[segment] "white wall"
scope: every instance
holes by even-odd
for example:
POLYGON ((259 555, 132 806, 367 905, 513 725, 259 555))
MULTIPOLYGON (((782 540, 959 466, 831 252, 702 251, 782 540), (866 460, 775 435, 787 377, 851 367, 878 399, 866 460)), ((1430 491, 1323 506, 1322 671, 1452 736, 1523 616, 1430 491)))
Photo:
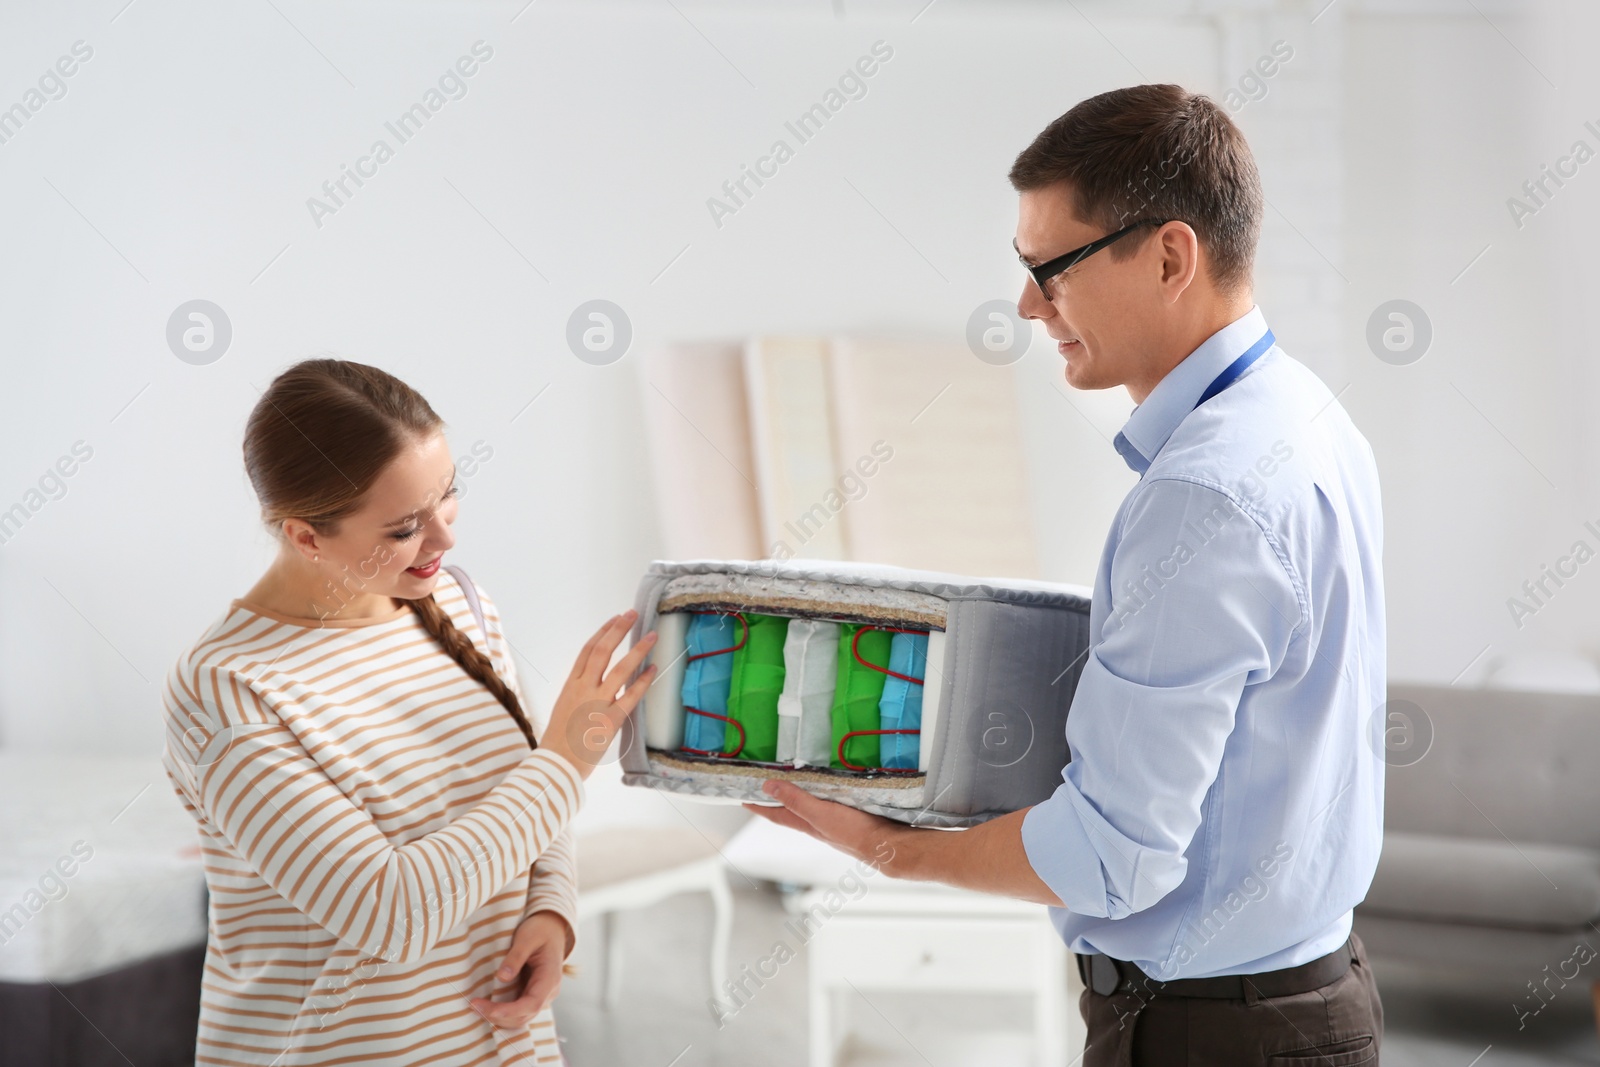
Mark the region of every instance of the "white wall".
MULTIPOLYGON (((1593 646, 1597 577, 1585 574, 1519 632, 1503 601, 1576 535, 1581 478, 1594 487, 1586 320, 1555 298, 1586 249, 1565 235, 1600 198, 1600 162, 1519 233, 1502 201, 1600 110, 1593 92, 1551 90, 1509 43, 1554 68, 1570 28, 1505 5, 1431 5, 1313 4, 771 4, 515 3, 471 6, 151 3, 4 8, 0 21, 0 108, 81 38, 95 54, 0 152, 0 307, 11 399, 0 427, 0 507, 9 506, 80 438, 94 455, 0 552, 0 744, 43 749, 159 750, 158 688, 173 658, 257 576, 271 553, 238 459, 242 423, 261 386, 291 361, 324 352, 378 363, 417 386, 451 425, 457 450, 488 441, 495 456, 466 486, 455 556, 497 596, 541 709, 590 628, 627 602, 656 542, 635 358, 594 368, 566 350, 565 320, 579 302, 603 296, 628 311, 638 350, 659 340, 783 332, 959 337, 977 304, 1020 292, 1006 167, 1043 124, 1081 97, 1122 84, 1169 79, 1219 95, 1279 39, 1295 56, 1237 116, 1261 161, 1268 199, 1257 294, 1284 347, 1324 375, 1374 443, 1386 484, 1392 676, 1446 680, 1530 644, 1593 646), (305 204, 480 38, 495 52, 453 100, 318 229, 305 204), (880 39, 895 53, 820 133, 719 228, 705 204, 880 39), (1434 349, 1413 367, 1380 364, 1362 339, 1370 309, 1397 295, 1423 304, 1435 323, 1434 349), (172 309, 199 296, 223 306, 236 332, 229 352, 209 367, 180 363, 163 340, 172 309), (1450 280, 1488 243, 1493 249, 1455 284, 1450 280)), ((1041 333, 1021 366, 1019 390, 1045 574, 1087 582, 1110 515, 1132 478, 1107 443, 1131 405, 1122 393, 1063 395, 1059 361, 1041 333)))
POLYGON ((1562 68, 1559 8, 1551 6, 1547 23, 1495 13, 1494 25, 1472 10, 1447 15, 1358 13, 1349 18, 1347 56, 1354 74, 1345 83, 1346 112, 1362 119, 1347 126, 1345 140, 1349 263, 1345 334, 1358 343, 1369 312, 1384 300, 1402 296, 1423 306, 1434 324, 1433 347, 1410 367, 1360 359, 1344 401, 1374 442, 1384 475, 1392 669, 1394 676, 1470 683, 1507 658, 1543 650, 1593 651, 1594 624, 1576 625, 1595 608, 1600 585, 1576 583, 1518 629, 1506 601, 1581 534, 1581 428, 1594 399, 1572 388, 1573 372, 1589 353, 1563 341, 1564 323, 1580 310, 1559 298, 1559 280, 1589 269, 1564 239, 1585 196, 1592 205, 1600 182, 1575 182, 1539 217, 1518 230, 1505 206, 1508 198, 1583 132, 1576 111, 1545 79, 1572 78, 1577 66, 1562 68))

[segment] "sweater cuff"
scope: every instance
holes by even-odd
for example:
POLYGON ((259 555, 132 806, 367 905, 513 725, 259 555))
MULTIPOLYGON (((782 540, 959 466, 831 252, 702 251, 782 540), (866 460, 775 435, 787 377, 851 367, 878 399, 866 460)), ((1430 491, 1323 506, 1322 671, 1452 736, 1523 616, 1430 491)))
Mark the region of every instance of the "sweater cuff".
POLYGON ((525 758, 524 763, 537 760, 545 763, 552 773, 568 786, 575 797, 574 816, 586 802, 586 783, 580 771, 572 761, 553 750, 546 748, 539 748, 525 758))

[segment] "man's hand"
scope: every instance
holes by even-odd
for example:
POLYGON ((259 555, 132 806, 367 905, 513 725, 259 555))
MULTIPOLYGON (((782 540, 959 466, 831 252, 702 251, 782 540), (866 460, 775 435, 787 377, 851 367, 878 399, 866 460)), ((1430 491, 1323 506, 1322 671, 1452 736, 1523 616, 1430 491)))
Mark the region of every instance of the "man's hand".
POLYGON ((524 1028, 553 1000, 559 988, 568 940, 568 923, 554 911, 542 910, 536 912, 518 926, 510 950, 494 977, 498 982, 511 983, 521 974, 523 983, 520 994, 510 1001, 497 1001, 485 998, 470 998, 469 1003, 482 1016, 496 1026, 509 1029, 524 1028))
POLYGON ((1029 809, 1022 809, 960 831, 914 827, 813 796, 790 781, 766 780, 762 791, 784 806, 776 808, 745 803, 743 807, 771 821, 805 833, 875 867, 891 877, 932 882, 1059 907, 1063 902, 1032 868, 1021 839, 1021 826, 1029 809))
POLYGON ((912 878, 910 858, 905 848, 914 829, 901 823, 814 796, 790 782, 769 779, 763 786, 763 791, 784 806, 777 808, 746 803, 743 807, 773 822, 801 831, 877 868, 891 877, 912 878))

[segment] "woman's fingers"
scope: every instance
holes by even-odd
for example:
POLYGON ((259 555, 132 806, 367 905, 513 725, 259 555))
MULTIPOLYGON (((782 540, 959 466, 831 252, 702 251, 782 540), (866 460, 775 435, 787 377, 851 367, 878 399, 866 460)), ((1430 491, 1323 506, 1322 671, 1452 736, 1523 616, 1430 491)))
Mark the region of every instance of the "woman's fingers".
POLYGON ((594 760, 599 761, 610 748, 612 743, 639 701, 643 693, 658 672, 654 665, 650 665, 622 697, 601 705, 597 703, 587 714, 593 729, 584 735, 585 747, 594 760))
MULTIPOLYGON (((622 683, 635 672, 656 641, 654 633, 645 635, 606 678, 602 678, 616 649, 639 615, 631 608, 608 621, 587 641, 556 701, 539 743, 576 763, 584 777, 598 764, 638 698, 636 693, 627 709, 618 709, 615 702, 622 683)), ((647 671, 643 677, 644 685, 655 672, 647 671)))
POLYGON ((512 944, 495 976, 499 982, 510 983, 521 974, 527 975, 519 994, 511 1001, 496 1001, 486 998, 471 998, 472 1006, 492 1024, 504 1028, 524 1026, 541 1010, 554 994, 560 982, 560 947, 551 938, 540 938, 532 926, 525 924, 520 926, 513 937, 512 944))
POLYGON ((515 978, 529 958, 533 946, 528 939, 514 935, 512 944, 495 976, 499 981, 508 982, 515 978))
POLYGON ((531 958, 532 974, 517 1004, 531 1007, 531 1015, 543 1009, 555 993, 560 983, 563 946, 558 946, 554 941, 545 941, 531 958))
POLYGON ((568 678, 569 682, 583 677, 587 666, 590 655, 604 632, 615 622, 616 616, 613 616, 594 633, 582 647, 574 662, 568 678))
POLYGON ((656 643, 658 635, 656 631, 649 631, 634 646, 606 675, 601 684, 601 690, 608 698, 613 697, 634 674, 656 643))
POLYGON ((619 721, 633 712, 651 683, 655 680, 659 672, 655 664, 651 664, 621 695, 615 702, 615 706, 620 712, 619 721))
POLYGON ((526 1026, 538 1012, 538 1008, 523 1003, 523 998, 508 1002, 496 1002, 474 997, 472 1005, 490 1024, 503 1029, 515 1029, 526 1026))
MULTIPOLYGON (((600 651, 609 636, 616 631, 623 615, 619 614, 612 617, 598 629, 586 644, 580 654, 575 665, 573 677, 580 681, 592 678, 596 672, 595 662, 601 655, 600 651)), ((609 662, 610 654, 608 650, 601 663, 609 662)))
POLYGON ((609 663, 616 649, 635 619, 636 613, 631 609, 614 617, 598 631, 580 658, 584 662, 580 676, 584 680, 597 682, 609 663))

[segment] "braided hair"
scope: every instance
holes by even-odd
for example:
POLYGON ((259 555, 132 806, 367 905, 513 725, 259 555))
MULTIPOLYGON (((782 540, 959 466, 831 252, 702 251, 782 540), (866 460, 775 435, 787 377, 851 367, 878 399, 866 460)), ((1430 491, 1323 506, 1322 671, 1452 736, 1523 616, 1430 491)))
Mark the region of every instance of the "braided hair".
MULTIPOLYGON (((339 359, 310 359, 295 364, 275 378, 253 408, 247 423, 243 446, 245 468, 261 505, 263 522, 280 538, 284 518, 297 517, 322 534, 335 531, 340 520, 359 509, 365 493, 401 451, 418 440, 443 430, 443 421, 420 394, 396 377, 376 367, 339 359)), ((533 729, 514 690, 494 668, 492 661, 457 627, 431 594, 406 601, 425 629, 470 677, 483 684, 509 713, 531 748, 538 748, 533 729)))
POLYGON ((425 597, 408 601, 413 612, 418 616, 424 627, 445 650, 466 672, 485 686, 508 711, 527 740, 530 748, 538 748, 531 725, 514 691, 494 669, 491 660, 452 621, 430 593, 425 597))

